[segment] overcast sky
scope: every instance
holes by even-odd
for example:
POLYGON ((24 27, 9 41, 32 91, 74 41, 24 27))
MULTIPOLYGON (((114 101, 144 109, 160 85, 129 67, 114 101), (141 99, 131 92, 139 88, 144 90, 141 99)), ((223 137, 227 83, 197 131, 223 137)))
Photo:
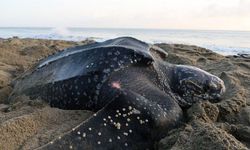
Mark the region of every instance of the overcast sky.
POLYGON ((132 28, 150 28, 183 29, 206 29, 229 30, 250 30, 250 0, 0 0, 0 27, 82 27, 87 27, 132 28))

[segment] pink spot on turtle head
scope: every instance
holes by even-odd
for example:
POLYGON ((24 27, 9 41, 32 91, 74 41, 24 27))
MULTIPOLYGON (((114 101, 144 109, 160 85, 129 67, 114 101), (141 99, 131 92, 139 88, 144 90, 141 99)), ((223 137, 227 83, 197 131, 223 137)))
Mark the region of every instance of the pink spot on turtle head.
POLYGON ((115 88, 120 89, 121 87, 120 83, 116 81, 114 82, 112 82, 112 87, 115 88))

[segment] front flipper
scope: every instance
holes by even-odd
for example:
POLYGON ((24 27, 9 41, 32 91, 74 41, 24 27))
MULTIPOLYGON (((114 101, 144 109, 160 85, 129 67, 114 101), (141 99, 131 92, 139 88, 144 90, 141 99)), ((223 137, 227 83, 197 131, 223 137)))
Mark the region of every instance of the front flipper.
POLYGON ((164 133, 164 130, 168 130, 174 127, 178 122, 181 117, 182 113, 179 108, 172 108, 176 106, 174 106, 167 110, 163 109, 158 103, 151 101, 143 97, 136 93, 127 90, 123 91, 108 104, 102 109, 95 114, 91 118, 84 122, 80 125, 67 134, 60 138, 41 148, 45 150, 56 149, 100 149, 104 150, 115 149, 117 150, 122 149, 154 149, 154 143, 162 137, 160 133, 164 133))

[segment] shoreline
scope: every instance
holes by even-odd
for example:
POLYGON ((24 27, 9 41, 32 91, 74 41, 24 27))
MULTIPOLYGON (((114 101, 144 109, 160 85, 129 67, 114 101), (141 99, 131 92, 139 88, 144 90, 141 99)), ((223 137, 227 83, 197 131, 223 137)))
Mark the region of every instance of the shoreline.
POLYGON ((247 39, 250 39, 250 32, 238 31, 227 31, 213 30, 209 31, 203 30, 188 30, 166 29, 159 30, 155 29, 131 29, 109 28, 68 28, 64 27, 50 28, 24 28, 0 28, 0 37, 6 38, 10 38, 14 36, 18 36, 21 38, 34 38, 38 39, 59 40, 75 41, 76 42, 83 41, 87 39, 94 40, 100 42, 121 36, 132 36, 152 44, 161 43, 175 44, 196 45, 207 48, 224 55, 235 55, 238 53, 250 53, 250 45, 247 39))
MULTIPOLYGON (((203 149, 245 149, 250 148, 250 90, 250 59, 241 57, 225 56, 218 54, 208 49, 192 45, 159 43, 161 44, 155 44, 165 50, 169 55, 165 61, 177 64, 182 64, 195 66, 207 71, 221 78, 224 82, 227 90, 221 102, 217 103, 212 103, 205 101, 196 104, 186 110, 187 121, 181 127, 171 130, 168 135, 157 144, 160 149, 192 149, 196 148, 203 149)), ((94 42, 91 40, 77 42, 57 40, 9 38, 11 39, 0 39, 0 132, 3 136, 0 136, 0 149, 33 149, 39 147, 57 137, 70 130, 89 117, 93 113, 82 110, 62 110, 50 107, 39 99, 32 100, 24 95, 17 98, 14 103, 8 102, 8 96, 11 94, 12 88, 11 82, 25 71, 44 58, 65 48, 94 42)))
MULTIPOLYGON (((245 47, 227 47, 211 45, 198 45, 186 43, 165 42, 163 41, 156 41, 154 42, 150 41, 148 42, 154 45, 164 44, 175 45, 180 45, 195 46, 204 48, 212 51, 216 53, 220 54, 224 56, 238 56, 242 54, 250 55, 250 46, 249 48, 245 47), (238 48, 239 49, 244 52, 237 52, 238 48), (226 52, 228 51, 235 51, 233 52, 226 52)), ((29 37, 24 37, 24 38, 16 36, 12 36, 14 37, 4 38, 2 38, 0 37, 1 40, 15 39, 30 39, 43 40, 60 41, 75 42, 77 43, 85 41, 102 42, 109 39, 110 38, 105 39, 107 38, 91 37, 87 37, 82 39, 76 40, 65 40, 64 38, 60 38, 56 39, 55 37, 48 38, 50 37, 38 38, 40 37, 35 38, 29 37)))

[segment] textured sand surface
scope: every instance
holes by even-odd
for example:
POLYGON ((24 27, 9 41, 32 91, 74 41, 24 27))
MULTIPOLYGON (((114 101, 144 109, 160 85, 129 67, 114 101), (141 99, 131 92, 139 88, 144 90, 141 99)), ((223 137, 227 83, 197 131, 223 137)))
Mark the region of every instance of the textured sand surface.
MULTIPOLYGON (((224 80, 227 90, 221 102, 215 104, 205 101, 194 104, 191 108, 185 110, 186 120, 180 128, 172 130, 169 134, 156 145, 160 149, 245 149, 250 148, 250 59, 230 56, 223 56, 206 49, 194 46, 169 44, 157 44, 167 51, 169 55, 166 61, 177 64, 184 64, 193 65, 198 67, 218 76, 224 80)), ((8 97, 12 90, 11 81, 13 80, 26 70, 34 65, 38 60, 65 48, 90 42, 91 41, 79 42, 53 41, 47 40, 21 39, 16 38, 12 39, 0 39, 0 134, 0 149, 33 149, 44 144, 68 131, 89 117, 93 113, 82 110, 73 111, 51 108, 40 100, 31 100, 25 96, 16 97, 15 103, 9 103, 8 97)))

